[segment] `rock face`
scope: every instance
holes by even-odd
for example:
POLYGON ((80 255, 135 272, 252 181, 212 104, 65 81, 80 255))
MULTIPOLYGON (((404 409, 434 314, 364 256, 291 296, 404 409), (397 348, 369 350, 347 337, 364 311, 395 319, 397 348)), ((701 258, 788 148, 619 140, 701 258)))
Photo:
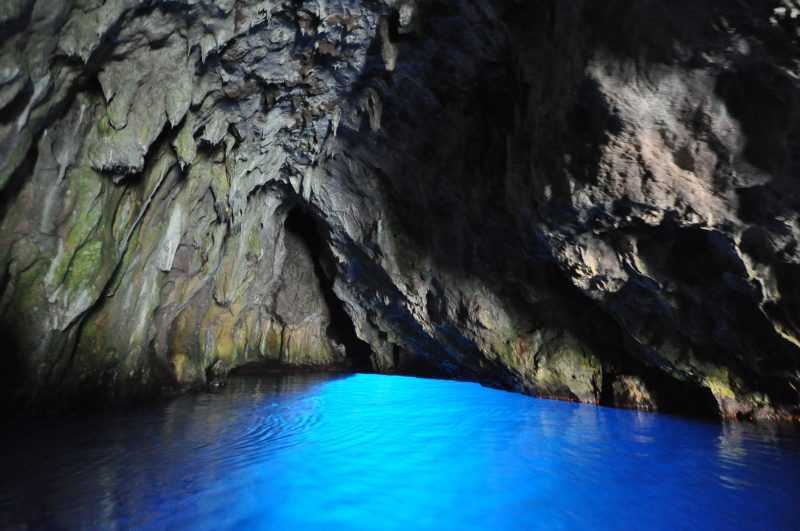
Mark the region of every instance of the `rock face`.
POLYGON ((214 381, 229 370, 252 364, 423 373, 473 379, 535 395, 592 403, 739 418, 795 418, 800 410, 800 116, 798 14, 794 0, 774 1, 536 0, 5 0, 0 9, 0 320, 6 344, 1 362, 6 404, 121 399, 214 381))

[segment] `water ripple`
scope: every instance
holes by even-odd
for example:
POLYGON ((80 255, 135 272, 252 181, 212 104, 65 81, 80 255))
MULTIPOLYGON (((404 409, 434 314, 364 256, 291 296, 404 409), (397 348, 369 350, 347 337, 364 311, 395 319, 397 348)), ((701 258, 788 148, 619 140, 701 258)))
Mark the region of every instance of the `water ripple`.
POLYGON ((0 481, 0 528, 135 529, 613 529, 792 529, 800 516, 800 446, 796 432, 743 425, 717 425, 657 415, 538 400, 463 383, 368 375, 341 378, 310 376, 234 381, 224 393, 182 397, 165 406, 119 416, 23 425, 6 430, 0 459, 5 475, 0 481))

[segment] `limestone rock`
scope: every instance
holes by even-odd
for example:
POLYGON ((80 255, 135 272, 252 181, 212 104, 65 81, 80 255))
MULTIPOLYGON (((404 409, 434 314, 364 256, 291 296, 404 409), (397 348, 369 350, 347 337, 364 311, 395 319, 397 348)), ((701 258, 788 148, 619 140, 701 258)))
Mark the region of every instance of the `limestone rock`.
POLYGON ((476 0, 284 1, 11 0, 0 9, 0 325, 9 345, 2 366, 13 400, 31 404, 88 396, 123 399, 221 380, 223 373, 249 364, 425 373, 464 378, 542 396, 631 407, 757 419, 797 417, 800 406, 800 186, 797 182, 800 121, 800 25, 795 2, 639 1, 476 0))
POLYGON ((640 378, 633 376, 621 376, 614 380, 612 384, 613 402, 614 406, 647 411, 651 411, 657 408, 655 401, 640 378))

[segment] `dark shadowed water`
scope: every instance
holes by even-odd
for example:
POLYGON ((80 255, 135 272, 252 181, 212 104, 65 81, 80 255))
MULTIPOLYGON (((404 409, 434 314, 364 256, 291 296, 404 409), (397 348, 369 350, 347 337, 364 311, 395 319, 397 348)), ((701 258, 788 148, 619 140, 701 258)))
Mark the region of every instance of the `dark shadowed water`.
POLYGON ((308 376, 234 380, 222 394, 184 397, 152 409, 84 420, 49 421, 11 427, 3 434, 0 489, 0 528, 41 529, 416 529, 800 529, 800 446, 796 435, 747 425, 717 425, 671 417, 534 399, 466 383, 370 375, 342 377, 308 376))

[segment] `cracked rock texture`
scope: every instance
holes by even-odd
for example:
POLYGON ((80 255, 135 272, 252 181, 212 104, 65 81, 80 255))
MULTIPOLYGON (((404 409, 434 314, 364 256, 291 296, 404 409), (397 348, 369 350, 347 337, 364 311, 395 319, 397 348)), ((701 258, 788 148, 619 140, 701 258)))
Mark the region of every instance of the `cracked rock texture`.
POLYGON ((3 0, 0 10, 0 320, 5 341, 1 375, 5 406, 63 404, 78 400, 121 400, 210 383, 235 368, 255 366, 353 369, 450 376, 558 399, 733 418, 797 418, 800 405, 800 70, 798 7, 793 1, 593 0, 3 0))

